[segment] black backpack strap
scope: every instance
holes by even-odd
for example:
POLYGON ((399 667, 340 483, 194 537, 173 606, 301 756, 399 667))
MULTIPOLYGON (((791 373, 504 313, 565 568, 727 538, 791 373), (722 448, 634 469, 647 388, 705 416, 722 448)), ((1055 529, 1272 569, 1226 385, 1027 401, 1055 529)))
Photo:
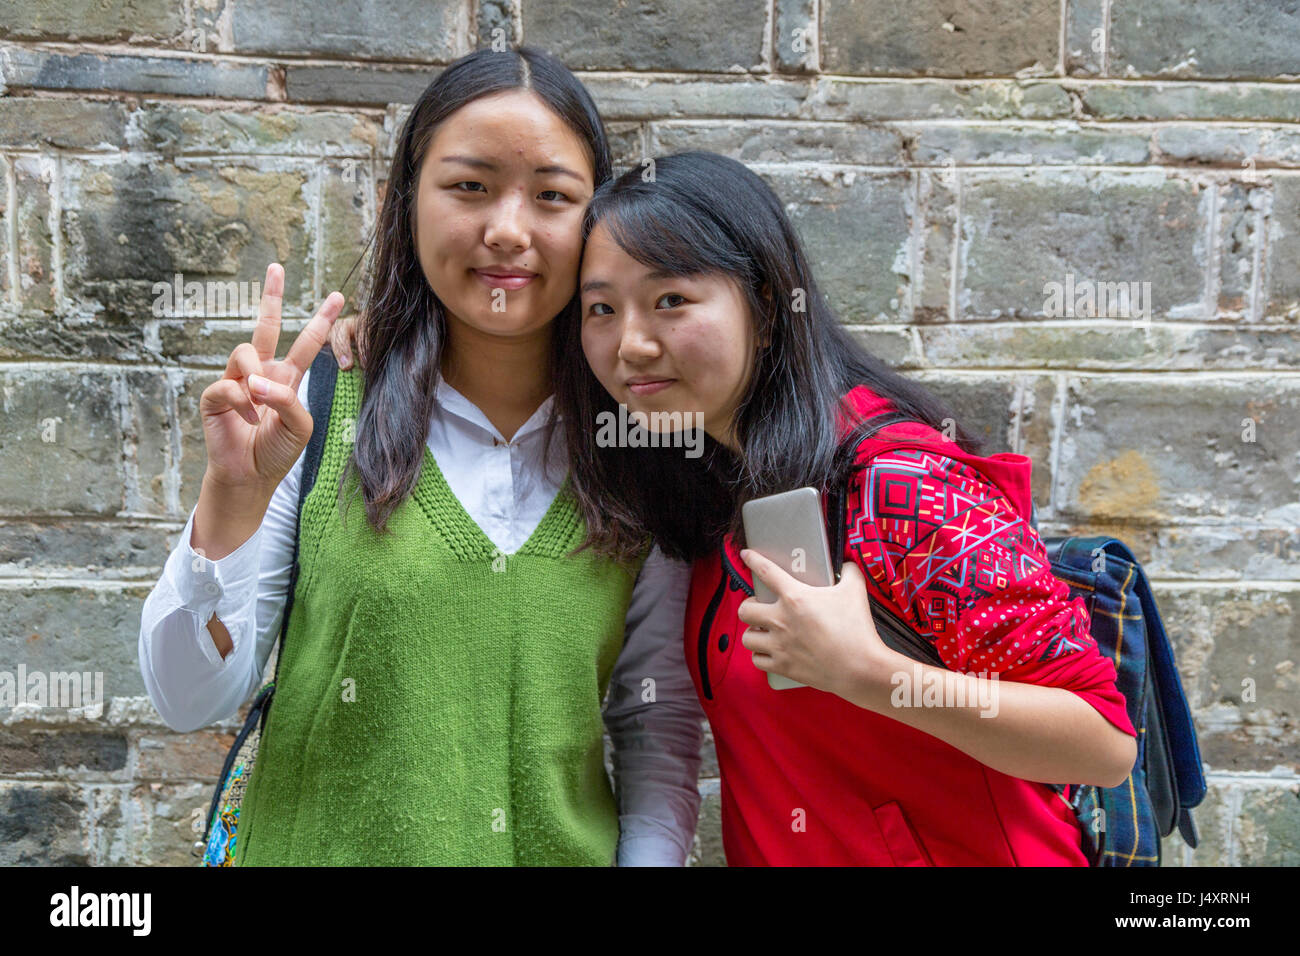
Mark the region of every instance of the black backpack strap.
MULTIPOLYGON (((839 581, 846 542, 846 516, 848 487, 853 475, 860 467, 853 463, 845 472, 844 481, 832 484, 828 492, 828 517, 832 563, 835 580, 839 581)), ((907 420, 896 413, 884 413, 871 420, 875 423, 865 431, 857 431, 844 441, 854 442, 849 462, 856 463, 862 443, 886 426, 907 420)))
POLYGON ((831 536, 831 551, 834 579, 838 582, 841 575, 844 551, 846 546, 846 534, 847 486, 850 478, 846 478, 845 482, 836 484, 829 490, 828 514, 831 536))
MULTIPOLYGON (((311 365, 308 383, 308 410, 313 420, 313 432, 305 449, 299 483, 295 533, 290 576, 281 625, 280 644, 273 681, 277 679, 288 629, 299 572, 298 554, 303 505, 315 482, 324 449, 339 366, 330 348, 326 344, 311 365)), ((261 728, 264 732, 271 701, 269 697, 262 711, 261 728)))

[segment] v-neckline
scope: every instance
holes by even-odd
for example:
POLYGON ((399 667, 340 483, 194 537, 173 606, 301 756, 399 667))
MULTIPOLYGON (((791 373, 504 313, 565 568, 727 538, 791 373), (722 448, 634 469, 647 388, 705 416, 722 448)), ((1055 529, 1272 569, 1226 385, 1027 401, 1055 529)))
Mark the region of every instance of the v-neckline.
MULTIPOLYGON (((429 489, 435 498, 444 493, 455 512, 454 520, 464 525, 474 540, 472 544, 489 557, 499 556, 506 558, 533 554, 538 536, 551 525, 559 521, 560 512, 565 508, 564 499, 570 488, 571 476, 567 471, 560 487, 545 513, 524 543, 514 552, 504 552, 482 529, 465 508, 448 483, 430 448, 426 443, 423 468, 417 486, 427 480, 435 486, 429 489)), ((433 521, 434 517, 422 504, 421 509, 429 520, 433 521)))

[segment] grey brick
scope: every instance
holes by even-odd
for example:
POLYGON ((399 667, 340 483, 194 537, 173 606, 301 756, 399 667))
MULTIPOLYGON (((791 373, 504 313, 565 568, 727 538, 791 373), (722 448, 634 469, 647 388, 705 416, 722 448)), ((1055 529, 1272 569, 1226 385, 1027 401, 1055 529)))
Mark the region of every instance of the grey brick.
POLYGON ((0 865, 85 866, 92 864, 90 854, 83 841, 89 813, 80 792, 70 785, 0 781, 0 865))
POLYGON ((1226 867, 1232 865, 1232 843, 1234 791, 1229 785, 1211 782, 1202 803, 1191 810, 1199 836, 1197 849, 1188 848, 1176 830, 1162 841, 1162 866, 1226 867), (1165 859, 1166 852, 1174 859, 1165 859))
POLYGON ((913 279, 913 298, 912 321, 916 323, 944 322, 953 320, 952 288, 954 280, 953 266, 957 234, 959 174, 954 165, 947 165, 943 170, 921 170, 917 172, 918 207, 913 218, 921 220, 916 225, 916 241, 915 258, 917 274, 913 279))
POLYGON ((1263 590, 1247 586, 1185 589, 1170 583, 1153 589, 1182 674, 1185 692, 1196 719, 1203 759, 1218 769, 1267 772, 1280 763, 1300 772, 1300 712, 1296 707, 1300 677, 1294 663, 1300 652, 1300 626, 1295 623, 1300 598, 1291 592, 1263 590))
POLYGON ((1193 812, 1200 838, 1196 850, 1186 847, 1176 831, 1163 841, 1163 848, 1173 858, 1162 861, 1162 866, 1183 865, 1202 867, 1268 866, 1295 866, 1297 858, 1297 836, 1300 832, 1300 787, 1280 779, 1275 783, 1265 778, 1244 778, 1238 781, 1228 779, 1210 782, 1205 799, 1193 812))
MULTIPOLYGON (((178 319, 160 319, 158 326, 163 355, 169 360, 188 366, 202 366, 224 370, 230 354, 237 345, 251 340, 252 327, 242 320, 178 319)), ((293 319, 282 319, 279 356, 283 358, 295 333, 307 322, 305 318, 293 319)))
POLYGON ((186 734, 148 735, 139 739, 139 762, 136 773, 138 779, 174 782, 178 780, 201 780, 215 784, 220 776, 225 758, 235 739, 236 734, 217 730, 205 729, 186 734))
POLYGON ((819 78, 801 110, 801 115, 816 119, 866 122, 892 120, 976 119, 983 120, 1019 119, 1045 120, 1071 118, 1075 112, 1071 94, 1061 83, 1029 80, 975 80, 957 83, 942 81, 922 82, 864 82, 819 78))
POLYGON ((199 861, 191 852, 194 843, 201 838, 212 796, 212 785, 194 782, 166 783, 155 782, 133 788, 131 795, 132 804, 140 806, 140 817, 132 835, 139 865, 195 867, 199 861))
POLYGON ((1019 127, 1012 123, 1001 122, 994 125, 940 125, 918 127, 908 143, 914 161, 921 164, 943 166, 949 162, 960 167, 975 165, 1102 165, 1111 166, 1148 164, 1152 158, 1149 132, 1067 125, 1051 127, 1019 127))
POLYGON ((85 842, 91 852, 91 866, 119 866, 137 864, 139 860, 134 850, 136 834, 144 824, 144 809, 137 801, 133 801, 129 792, 122 785, 88 785, 83 790, 88 816, 85 842))
POLYGON ((1010 445, 1016 407, 1017 383, 1002 377, 972 376, 958 376, 940 373, 918 373, 910 377, 926 385, 948 408, 950 413, 964 429, 982 443, 984 454, 1015 451, 1010 445))
POLYGON ((122 103, 79 100, 59 100, 9 96, 0 98, 0 146, 25 148, 49 146, 65 149, 93 149, 124 148, 128 110, 122 103))
POLYGON ((1217 184, 1217 236, 1216 247, 1219 257, 1216 315, 1221 317, 1253 319, 1256 309, 1254 290, 1258 279, 1258 263, 1262 254, 1261 246, 1265 241, 1263 230, 1268 194, 1266 189, 1250 187, 1236 182, 1217 184))
POLYGON ((110 523, 69 521, 50 524, 18 521, 0 524, 0 575, 46 575, 54 573, 72 574, 81 577, 146 579, 158 576, 176 533, 159 524, 110 523))
POLYGON ((906 328, 888 328, 874 327, 866 329, 850 327, 850 335, 856 339, 872 354, 896 368, 914 368, 920 364, 913 347, 913 338, 906 328))
POLYGON ((694 847, 687 865, 703 867, 721 867, 727 865, 722 843, 721 824, 721 800, 719 792, 706 793, 702 799, 694 847))
MULTIPOLYGON (((174 385, 166 371, 128 369, 123 372, 125 384, 127 443, 127 510, 134 514, 183 518, 178 503, 178 488, 174 467, 180 442, 175 432, 174 385)), ((178 379, 184 374, 177 370, 170 375, 178 379)))
POLYGON ((1300 526, 1286 520, 1283 514, 1280 521, 1260 526, 1227 527, 1193 524, 1117 529, 1118 535, 1131 541, 1149 577, 1173 580, 1267 580, 1290 581, 1300 557, 1300 526))
POLYGON ((685 5, 656 0, 639 0, 635 3, 618 0, 554 0, 544 5, 526 2, 523 6, 523 36, 528 44, 540 46, 575 70, 696 71, 706 73, 740 72, 762 68, 764 55, 763 30, 766 19, 766 0, 719 0, 709 5, 685 5))
POLYGON ((117 375, 112 371, 58 367, 43 369, 6 367, 0 370, 0 390, 4 398, 4 429, 0 433, 0 454, 6 465, 0 472, 0 511, 11 513, 115 514, 123 505, 123 485, 119 470, 123 447, 117 400, 117 375))
POLYGON ((216 96, 233 99, 266 99, 269 67, 183 58, 117 55, 109 57, 88 53, 66 54, 8 46, 0 50, 0 83, 21 89, 102 90, 194 96, 216 96))
POLYGON ((1140 82, 1109 83, 1099 82, 1080 85, 1074 88, 1083 116, 1104 120, 1272 120, 1291 123, 1300 122, 1300 86, 1280 84, 1267 86, 1246 83, 1140 82))
MULTIPOLYGON (((180 478, 179 497, 182 512, 187 515, 197 504, 206 467, 206 444, 199 411, 199 402, 206 387, 221 377, 224 371, 224 362, 221 370, 208 373, 188 373, 177 389, 177 412, 181 437, 180 478)), ((282 331, 280 348, 278 353, 282 358, 288 348, 282 331)))
POLYGON ((13 3, 0 9, 0 39, 26 39, 148 43, 180 37, 185 29, 184 4, 179 0, 62 0, 56 2, 31 2, 13 3))
POLYGON ((70 770, 88 771, 101 775, 124 771, 127 765, 128 744, 125 736, 119 732, 93 732, 36 728, 0 728, 0 765, 6 774, 38 774, 47 776, 70 770))
POLYGON ((900 4, 889 0, 821 0, 822 66, 828 72, 858 75, 1028 76, 1054 73, 1058 61, 1061 5, 1055 0, 989 0, 974 7, 900 4))
POLYGON ((1241 795, 1240 816, 1234 823, 1234 834, 1236 838, 1236 866, 1294 867, 1300 865, 1300 785, 1293 784, 1286 787, 1246 789, 1241 795))
POLYGON ((1113 370, 1292 370, 1300 368, 1300 354, 1289 331, 1156 323, 1145 329, 1125 321, 1091 324, 1084 321, 1065 325, 1043 325, 1020 323, 949 323, 921 326, 918 330, 927 366, 942 367, 1113 370))
POLYGON ((699 116, 714 118, 737 117, 778 117, 797 118, 804 115, 810 90, 807 82, 783 79, 760 79, 742 76, 731 78, 711 77, 644 77, 598 74, 581 77, 605 121, 651 120, 699 116))
POLYGON ((1052 490, 1055 475, 1052 448, 1056 425, 1053 414, 1054 405, 1060 391, 1055 376, 1027 374, 1020 374, 1013 377, 1010 401, 1013 412, 1014 437, 1007 441, 1007 450, 1026 455, 1032 459, 1031 492, 1039 512, 1040 532, 1044 536, 1052 533, 1049 524, 1052 511, 1052 490))
POLYGON ((1226 524, 1254 521, 1294 519, 1295 499, 1294 464, 1300 451, 1300 432, 1293 428, 1300 391, 1286 379, 1172 379, 1169 375, 1146 380, 1071 374, 1060 429, 1059 474, 1054 503, 1059 513, 1102 520, 1165 523, 1187 520, 1226 524), (1252 442, 1249 438, 1247 420, 1255 422, 1252 442))
POLYGON ((1203 312, 1209 191, 1198 193, 1199 185, 1160 171, 1124 172, 1079 169, 1071 170, 1027 170, 1022 173, 963 172, 961 286, 958 293, 962 319, 1045 317, 1049 282, 1064 287, 1073 273, 1075 289, 1086 283, 1149 283, 1152 319, 1195 317, 1203 312))
POLYGON ((339 65, 299 65, 291 63, 284 68, 287 99, 299 103, 321 103, 377 105, 396 103, 413 104, 441 70, 422 68, 363 67, 339 65))
POLYGON ((900 165, 904 162, 903 135, 899 130, 838 124, 769 122, 760 125, 751 123, 671 122, 651 124, 652 156, 697 149, 722 153, 745 163, 810 162, 871 165, 900 165))
MULTIPOLYGON (((616 176, 622 171, 633 166, 639 166, 647 151, 643 144, 644 124, 634 122, 628 123, 616 122, 606 124, 606 131, 611 153, 611 163, 616 176)), ((648 154, 654 156, 655 150, 651 149, 648 154)))
POLYGON ((259 291, 269 262, 278 261, 286 268, 285 312, 310 308, 314 275, 306 266, 314 224, 314 179, 305 161, 272 158, 256 165, 241 161, 179 159, 174 163, 153 163, 131 159, 66 164, 64 224, 67 244, 65 274, 67 292, 81 311, 111 314, 142 320, 155 313, 158 282, 172 288, 179 273, 182 282, 239 282, 254 310, 253 283, 259 291))
POLYGON ((1300 166, 1300 133, 1285 128, 1271 129, 1255 127, 1241 127, 1176 125, 1156 128, 1154 132, 1155 144, 1163 162, 1184 165, 1227 165, 1249 183, 1251 175, 1263 175, 1253 167, 1277 165, 1300 166))
POLYGON ((90 589, 66 586, 0 588, 0 620, 5 621, 0 633, 0 662, 7 662, 7 670, 23 663, 29 673, 36 671, 51 672, 102 673, 105 708, 110 697, 144 695, 137 654, 141 608, 150 588, 138 586, 109 589, 90 589))
POLYGON ((815 277, 841 320, 848 322, 898 322, 906 320, 909 273, 909 197, 912 179, 908 173, 885 174, 772 167, 761 174, 786 205, 786 209, 804 244, 815 277))
POLYGON ((518 7, 514 0, 479 0, 477 7, 477 18, 475 26, 477 42, 476 48, 491 47, 494 42, 508 46, 518 45, 519 39, 515 28, 513 12, 518 7))
POLYGON ((772 58, 774 69, 784 72, 811 72, 817 68, 819 37, 817 10, 813 0, 774 0, 772 58))
POLYGON ((1112 3, 1109 58, 1111 75, 1227 78, 1300 76, 1300 9, 1293 4, 1256 3, 1249 0, 1144 0, 1140 3, 1112 3))
POLYGON ((236 4, 227 5, 221 26, 211 28, 220 41, 220 49, 243 54, 267 54, 275 56, 338 56, 353 59, 368 59, 448 62, 469 51, 469 5, 458 0, 359 0, 313 7, 309 25, 304 23, 303 7, 292 0, 261 0, 256 5, 236 4))
POLYGON ((376 150, 381 129, 379 117, 353 112, 283 108, 274 111, 238 109, 204 109, 167 102, 151 102, 142 107, 134 116, 131 145, 160 152, 170 157, 185 153, 196 153, 316 156, 344 156, 367 160, 376 150))
POLYGON ((1105 33, 1104 0, 1070 0, 1065 6, 1066 48, 1064 58, 1065 71, 1068 75, 1099 76, 1104 74, 1105 33))
POLYGON ((12 216, 14 245, 13 253, 18 275, 17 288, 13 287, 8 269, 0 280, 0 289, 7 298, 6 307, 25 312, 47 312, 53 310, 55 303, 54 280, 54 245, 51 224, 51 185, 56 177, 57 158, 45 155, 17 155, 10 160, 0 159, 0 167, 7 167, 7 174, 13 178, 16 203, 13 209, 5 211, 6 228, 12 216))
POLYGON ((1290 175, 1274 174, 1267 225, 1268 239, 1261 279, 1261 318, 1265 320, 1295 322, 1300 318, 1300 257, 1300 179, 1290 175))
POLYGON ((120 316, 104 316, 99 318, 83 316, 61 316, 56 318, 44 313, 29 313, 0 318, 0 360, 34 359, 88 361, 139 362, 160 357, 145 341, 143 324, 120 316))
MULTIPOLYGON (((373 176, 368 163, 357 161, 323 163, 319 168, 321 176, 321 198, 319 254, 320 284, 317 297, 322 301, 333 290, 343 291, 346 297, 345 314, 355 310, 355 291, 364 274, 364 262, 358 264, 357 260, 366 249, 367 240, 376 220, 378 204, 373 176), (357 270, 347 279, 355 264, 357 270)), ((311 312, 320 306, 318 301, 311 312)))

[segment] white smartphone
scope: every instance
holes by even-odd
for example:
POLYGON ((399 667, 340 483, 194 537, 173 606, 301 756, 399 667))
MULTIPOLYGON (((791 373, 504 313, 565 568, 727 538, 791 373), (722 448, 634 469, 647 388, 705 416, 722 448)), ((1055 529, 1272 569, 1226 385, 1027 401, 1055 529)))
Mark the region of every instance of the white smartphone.
MULTIPOLYGON (((835 583, 825 526, 820 492, 811 486, 747 501, 742 508, 742 517, 748 548, 762 555, 805 584, 812 586, 831 586, 835 583)), ((808 686, 769 671, 767 675, 769 684, 774 690, 808 686)), ((772 603, 777 599, 758 578, 753 576, 754 598, 762 603, 772 603)))

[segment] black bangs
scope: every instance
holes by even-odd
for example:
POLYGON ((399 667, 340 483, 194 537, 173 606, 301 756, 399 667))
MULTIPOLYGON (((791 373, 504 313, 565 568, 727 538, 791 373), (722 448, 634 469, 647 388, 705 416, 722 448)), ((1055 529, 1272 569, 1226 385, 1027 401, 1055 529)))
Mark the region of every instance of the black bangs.
POLYGON ((676 182, 644 181, 642 170, 635 168, 596 190, 587 210, 584 221, 584 240, 597 225, 603 225, 624 252, 643 265, 676 276, 725 274, 743 284, 751 280, 753 269, 749 259, 720 221, 693 196, 676 188, 676 182))

